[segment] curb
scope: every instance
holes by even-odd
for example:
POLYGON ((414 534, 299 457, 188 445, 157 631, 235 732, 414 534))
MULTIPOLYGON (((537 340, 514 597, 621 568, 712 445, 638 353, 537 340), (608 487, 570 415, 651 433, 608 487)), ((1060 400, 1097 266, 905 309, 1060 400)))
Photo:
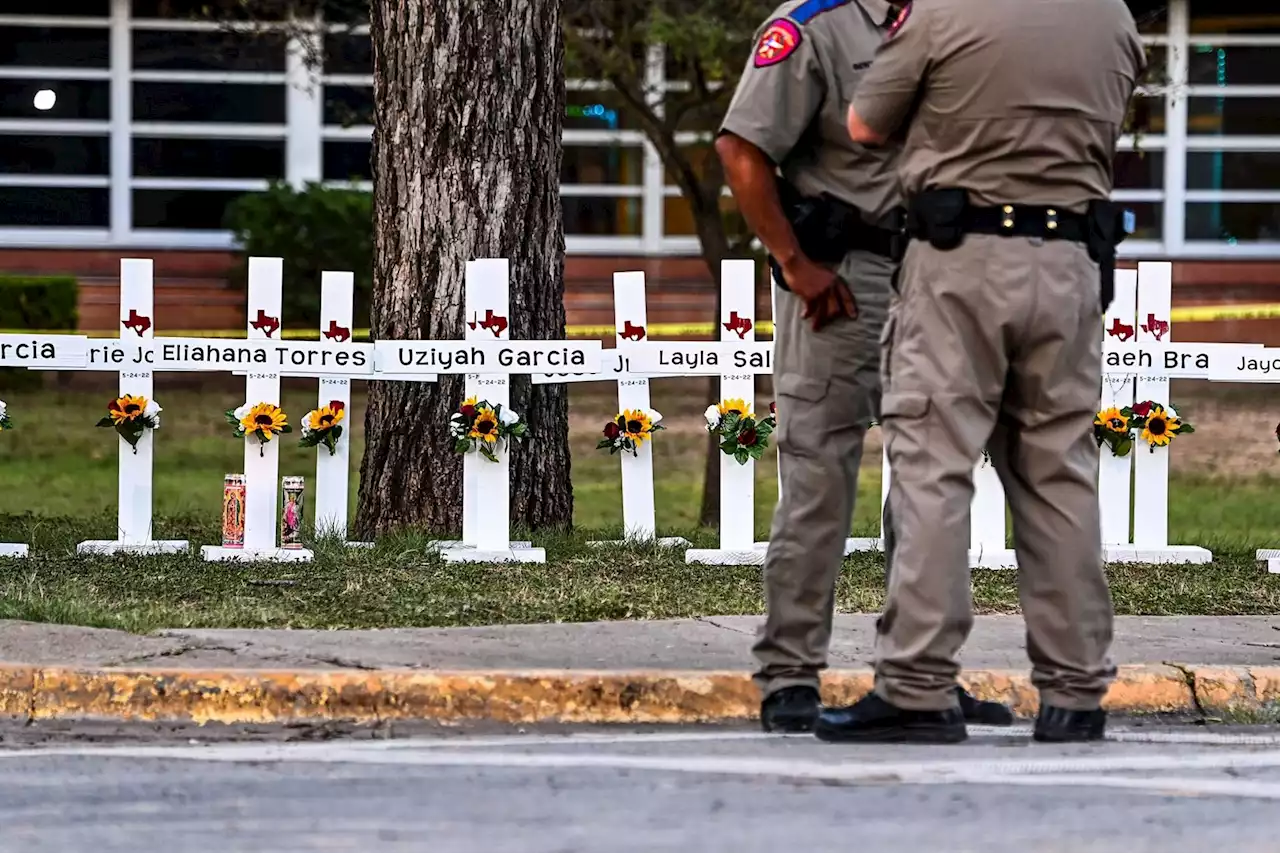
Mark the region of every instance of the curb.
MULTIPOLYGON (((480 720, 507 723, 701 723, 749 720, 758 716, 759 695, 748 674, 739 672, 639 671, 606 672, 553 670, 442 672, 392 671, 147 670, 46 667, 0 664, 0 715, 34 720, 77 719, 244 724, 352 721, 359 723, 414 720, 453 724, 480 720)), ((1167 665, 1121 666, 1103 706, 1122 713, 1207 713, 1212 710, 1247 714, 1270 710, 1280 704, 1280 667, 1257 668, 1167 665)), ((1007 701, 1021 717, 1035 716, 1039 698, 1025 671, 976 670, 964 673, 967 686, 980 698, 1007 701)), ((872 687, 870 670, 837 670, 824 673, 824 700, 831 705, 850 704, 872 687)))

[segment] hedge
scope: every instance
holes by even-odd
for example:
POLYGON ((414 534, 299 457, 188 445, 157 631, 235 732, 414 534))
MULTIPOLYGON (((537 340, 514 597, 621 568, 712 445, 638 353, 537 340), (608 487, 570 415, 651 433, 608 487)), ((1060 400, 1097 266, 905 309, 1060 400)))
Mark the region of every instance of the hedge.
MULTIPOLYGON (((0 275, 0 330, 66 331, 73 332, 78 328, 78 282, 73 276, 26 276, 0 275)), ((39 387, 42 383, 41 373, 20 368, 0 368, 0 389, 29 389, 39 387)))

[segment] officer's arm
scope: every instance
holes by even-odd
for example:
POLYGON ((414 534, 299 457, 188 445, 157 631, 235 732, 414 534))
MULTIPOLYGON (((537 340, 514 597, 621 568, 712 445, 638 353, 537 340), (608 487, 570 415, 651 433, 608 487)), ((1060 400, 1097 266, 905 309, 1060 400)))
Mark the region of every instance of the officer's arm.
POLYGON ((803 255, 778 197, 775 171, 801 139, 820 108, 825 94, 825 79, 814 38, 788 19, 780 18, 768 22, 758 31, 756 44, 723 120, 715 148, 724 166, 727 184, 750 228, 784 269, 794 261, 803 261, 803 255))
POLYGON ((777 189, 774 164, 758 146, 727 130, 717 138, 715 146, 724 168, 727 182, 742 214, 748 225, 784 270, 800 257, 801 251, 793 230, 783 211, 777 189))
POLYGON ((926 9, 913 9, 915 4, 908 4, 892 27, 881 45, 871 66, 859 84, 848 113, 847 123, 851 138, 858 143, 871 146, 884 144, 900 127, 916 103, 918 93, 925 84, 930 65, 929 29, 926 9))

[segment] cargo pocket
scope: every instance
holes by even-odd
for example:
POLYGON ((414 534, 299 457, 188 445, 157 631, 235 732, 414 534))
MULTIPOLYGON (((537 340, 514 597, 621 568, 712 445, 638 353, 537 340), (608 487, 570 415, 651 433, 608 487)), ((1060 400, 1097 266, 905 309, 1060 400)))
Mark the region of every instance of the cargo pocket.
POLYGON ((787 373, 778 377, 778 396, 791 397, 810 403, 817 403, 822 401, 827 393, 829 385, 829 379, 825 378, 819 379, 796 374, 787 373))
POLYGON ((917 392, 883 393, 881 405, 882 419, 887 420, 895 418, 902 419, 917 419, 922 418, 927 414, 930 403, 930 396, 917 392))

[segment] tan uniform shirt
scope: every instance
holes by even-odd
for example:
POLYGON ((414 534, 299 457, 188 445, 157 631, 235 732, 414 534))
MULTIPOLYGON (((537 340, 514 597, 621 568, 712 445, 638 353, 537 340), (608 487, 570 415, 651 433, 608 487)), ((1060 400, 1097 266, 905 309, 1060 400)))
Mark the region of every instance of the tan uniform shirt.
POLYGON ((1131 13, 1120 0, 915 0, 894 25, 853 100, 857 116, 874 131, 890 136, 910 119, 899 168, 904 193, 910 197, 929 187, 964 187, 975 204, 985 206, 1007 203, 1054 205, 1082 212, 1089 200, 1109 197, 1113 185, 1112 162, 1130 98, 1147 62, 1131 13))
POLYGON ((784 176, 803 194, 813 196, 828 193, 862 210, 873 223, 902 203, 895 172, 896 151, 863 147, 849 139, 846 122, 848 105, 896 14, 887 0, 793 0, 780 6, 773 17, 756 32, 756 43, 721 127, 757 146, 780 167, 784 176))

